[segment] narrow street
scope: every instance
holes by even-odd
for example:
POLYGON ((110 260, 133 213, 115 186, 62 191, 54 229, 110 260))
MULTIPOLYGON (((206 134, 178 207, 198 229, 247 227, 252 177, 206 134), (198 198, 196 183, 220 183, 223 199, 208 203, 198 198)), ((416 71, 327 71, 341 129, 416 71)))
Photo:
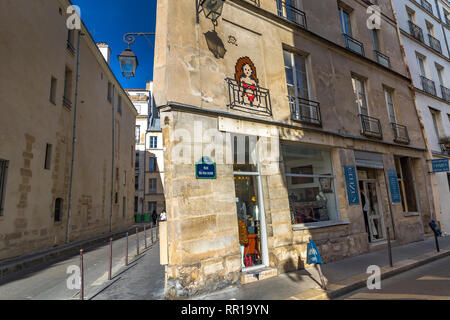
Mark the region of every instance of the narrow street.
MULTIPOLYGON (((0 300, 63 300, 79 298, 79 290, 69 290, 67 286, 67 280, 70 275, 66 273, 69 266, 79 266, 80 259, 78 255, 34 268, 14 275, 5 279, 0 282, 0 300)), ((134 268, 147 270, 151 272, 151 277, 147 281, 146 285, 159 284, 164 284, 164 269, 159 264, 159 250, 155 228, 152 236, 154 240, 152 245, 150 230, 147 230, 147 244, 149 248, 145 253, 144 232, 139 233, 140 257, 136 259, 136 235, 130 235, 129 240, 129 253, 130 271, 134 268)), ((85 298, 89 299, 101 289, 108 280, 109 241, 89 249, 85 249, 84 258, 85 282, 85 298)), ((117 275, 120 270, 125 266, 126 238, 122 238, 113 242, 113 280, 121 284, 119 277, 124 277, 124 273, 117 275)), ((147 289, 156 292, 156 288, 147 287, 147 289)), ((128 282, 127 286, 132 286, 134 282, 128 282)))
POLYGON ((450 300, 450 257, 447 257, 401 274, 381 282, 382 290, 368 290, 367 288, 355 291, 338 299, 339 300, 450 300))

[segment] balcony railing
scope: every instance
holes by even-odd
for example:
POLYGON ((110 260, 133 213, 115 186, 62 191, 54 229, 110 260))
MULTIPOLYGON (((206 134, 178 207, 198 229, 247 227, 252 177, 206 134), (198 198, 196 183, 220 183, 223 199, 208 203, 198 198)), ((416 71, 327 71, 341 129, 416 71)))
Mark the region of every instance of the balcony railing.
POLYGON ((376 50, 375 49, 375 53, 377 58, 377 62, 382 65, 388 68, 390 68, 391 67, 390 62, 390 58, 387 56, 376 50))
POLYGON ((345 44, 346 48, 350 50, 363 56, 365 55, 364 52, 364 47, 362 43, 346 34, 343 34, 345 44))
POLYGON ((408 24, 409 22, 410 33, 415 39, 420 41, 423 42, 424 42, 423 32, 422 29, 411 21, 409 19, 408 24))
POLYGON ((425 0, 421 0, 421 6, 427 11, 432 14, 433 14, 432 6, 429 2, 425 0))
POLYGON ((450 20, 446 15, 445 17, 445 21, 446 25, 450 28, 450 20))
POLYGON ((440 53, 442 53, 442 50, 440 41, 434 37, 432 35, 428 34, 430 47, 434 50, 440 53))
POLYGON ((320 103, 312 101, 298 97, 289 96, 289 100, 291 112, 291 120, 318 126, 322 126, 322 123, 320 109, 320 103))
POLYGON ((362 134, 371 137, 381 139, 383 138, 381 124, 380 120, 366 115, 360 114, 361 123, 362 127, 362 134))
POLYGON ((410 144, 410 140, 407 128, 406 126, 400 125, 395 123, 391 123, 392 128, 394 133, 394 141, 398 143, 410 144))
POLYGON ((246 112, 262 115, 270 116, 272 115, 272 111, 270 95, 270 90, 257 86, 249 85, 245 87, 238 83, 233 79, 227 78, 228 87, 229 99, 230 103, 227 107, 241 111, 246 112))
POLYGON ((421 76, 421 79, 423 90, 428 93, 432 95, 436 96, 436 89, 434 81, 430 80, 423 76, 421 76))
POLYGON ((295 7, 288 4, 287 5, 285 1, 277 0, 277 7, 278 15, 292 22, 305 29, 307 29, 307 20, 305 12, 302 11, 295 7))
POLYGON ((442 98, 448 102, 450 102, 450 89, 447 88, 442 85, 441 86, 441 90, 442 98))
POLYGON ((72 104, 70 100, 68 98, 64 97, 63 98, 63 105, 69 108, 72 108, 72 104))

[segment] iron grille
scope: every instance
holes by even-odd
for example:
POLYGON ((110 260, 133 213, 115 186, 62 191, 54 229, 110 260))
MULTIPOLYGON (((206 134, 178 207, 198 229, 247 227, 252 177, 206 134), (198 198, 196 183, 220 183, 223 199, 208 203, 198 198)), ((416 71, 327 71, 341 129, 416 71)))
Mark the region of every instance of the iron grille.
POLYGON ((285 1, 277 0, 277 7, 278 15, 292 22, 305 29, 307 29, 307 20, 305 12, 302 11, 295 7, 288 4, 287 5, 285 1))
POLYGON ((390 62, 390 58, 387 56, 376 50, 375 49, 375 53, 377 58, 377 62, 382 65, 388 68, 392 67, 391 66, 390 62))
POLYGON ((450 89, 447 88, 441 85, 441 88, 442 98, 448 102, 450 102, 450 89))
POLYGON ((432 35, 428 34, 430 46, 432 49, 440 53, 442 53, 442 50, 440 41, 434 37, 432 35))
POLYGON ((228 88, 229 98, 230 103, 227 107, 241 111, 246 112, 262 115, 270 116, 272 115, 272 111, 270 95, 270 91, 257 85, 252 88, 245 88, 236 82, 236 80, 227 77, 228 88))
POLYGON ((72 108, 72 103, 68 98, 64 97, 63 98, 63 105, 69 108, 72 108))
POLYGON ((321 114, 320 109, 320 103, 301 98, 300 97, 288 96, 289 100, 291 112, 291 120, 319 126, 322 126, 321 114))
POLYGON ((382 134, 381 123, 379 119, 371 117, 366 115, 360 114, 361 123, 362 127, 362 134, 367 136, 376 138, 381 139, 383 138, 382 134))
POLYGON ((432 14, 433 14, 432 6, 429 2, 425 0, 421 0, 421 6, 427 11, 432 14))
POLYGON ((436 96, 436 90, 434 81, 430 80, 423 76, 421 76, 421 80, 423 89, 424 91, 435 96, 436 96))
POLYGON ((343 34, 346 48, 354 52, 363 56, 365 55, 364 52, 364 47, 362 43, 346 34, 343 34))
POLYGON ((415 39, 420 41, 423 42, 424 42, 423 32, 422 29, 411 21, 409 19, 408 24, 409 22, 410 33, 415 39))
POLYGON ((394 133, 394 141, 398 143, 402 143, 409 144, 410 142, 410 140, 407 128, 406 126, 400 125, 396 123, 391 123, 392 128, 394 133))

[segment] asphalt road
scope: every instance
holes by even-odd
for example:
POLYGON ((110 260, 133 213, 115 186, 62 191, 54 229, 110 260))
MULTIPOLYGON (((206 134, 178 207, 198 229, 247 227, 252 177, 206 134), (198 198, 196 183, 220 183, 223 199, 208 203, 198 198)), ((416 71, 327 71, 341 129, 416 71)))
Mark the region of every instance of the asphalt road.
POLYGON ((382 281, 381 284, 381 290, 370 290, 366 288, 355 291, 338 299, 339 300, 450 300, 450 256, 433 262, 382 281))
MULTIPOLYGON (((79 255, 76 256, 60 259, 52 263, 45 264, 17 274, 0 281, 0 300, 56 300, 79 299, 79 290, 75 289, 72 290, 68 289, 67 282, 70 275, 66 272, 69 266, 79 266, 80 262, 79 255)), ((109 240, 103 244, 85 250, 84 257, 85 281, 85 297, 89 298, 100 290, 108 279, 109 257, 109 240)), ((112 271, 114 277, 125 264, 126 242, 126 237, 113 241, 113 266, 112 271)), ((136 256, 137 251, 136 244, 136 235, 129 236, 129 261, 132 261, 136 256)), ((144 234, 142 231, 139 235, 140 253, 142 253, 144 248, 144 234)), ((153 232, 155 247, 145 253, 141 259, 150 251, 157 251, 156 232, 153 232)), ((147 230, 147 243, 149 247, 151 243, 151 235, 149 230, 147 230)))

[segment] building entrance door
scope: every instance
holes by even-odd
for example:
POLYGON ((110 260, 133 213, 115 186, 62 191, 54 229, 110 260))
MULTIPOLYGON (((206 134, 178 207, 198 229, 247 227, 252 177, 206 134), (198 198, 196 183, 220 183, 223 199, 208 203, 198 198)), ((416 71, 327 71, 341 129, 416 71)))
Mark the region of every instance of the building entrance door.
POLYGON ((359 185, 360 189, 362 206, 366 229, 369 235, 369 243, 378 242, 384 240, 386 236, 383 218, 383 213, 381 201, 379 195, 380 195, 379 188, 377 180, 368 179, 364 179, 359 181, 359 185))
POLYGON ((264 209, 262 199, 262 193, 260 177, 258 173, 235 173, 234 179, 235 179, 236 200, 239 235, 239 242, 241 254, 241 263, 243 271, 247 271, 268 266, 267 243, 264 209))

